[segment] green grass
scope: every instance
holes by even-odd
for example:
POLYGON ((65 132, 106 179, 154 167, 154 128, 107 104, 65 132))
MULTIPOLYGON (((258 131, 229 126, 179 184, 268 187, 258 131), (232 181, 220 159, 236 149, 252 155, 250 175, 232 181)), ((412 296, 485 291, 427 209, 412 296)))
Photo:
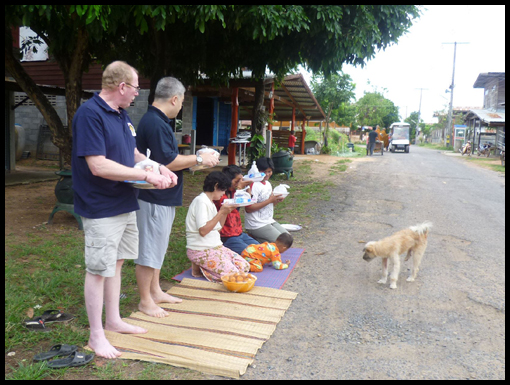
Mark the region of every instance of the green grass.
POLYGON ((464 157, 462 158, 469 162, 475 163, 484 167, 489 168, 493 170, 498 172, 505 173, 505 166, 502 166, 500 162, 499 158, 493 158, 479 157, 475 156, 468 157, 464 157), (499 164, 491 164, 495 161, 498 161, 499 164))
POLYGON ((338 172, 342 172, 346 171, 347 167, 347 163, 349 163, 353 161, 349 159, 342 159, 337 161, 336 162, 333 166, 330 167, 329 172, 330 170, 329 175, 334 175, 338 173, 338 172))
MULTIPOLYGON (((5 236, 5 352, 15 352, 14 360, 10 356, 5 369, 6 379, 101 379, 106 380, 129 379, 191 379, 200 375, 193 371, 160 364, 139 363, 134 374, 132 369, 126 372, 127 365, 134 365, 132 361, 116 360, 97 366, 95 362, 84 367, 53 370, 40 363, 35 363, 31 360, 35 354, 46 350, 53 345, 61 343, 74 344, 84 348, 88 340, 88 321, 84 303, 83 287, 85 274, 83 251, 84 247, 83 232, 72 227, 62 234, 50 232, 46 225, 41 225, 23 234, 12 232, 5 236), (60 308, 66 312, 75 315, 75 319, 65 324, 51 323, 49 332, 30 332, 23 326, 29 308, 34 309, 34 316, 40 315, 45 310, 60 308)), ((294 163, 294 177, 287 181, 279 175, 272 182, 273 186, 283 183, 291 186, 289 196, 275 208, 275 219, 282 223, 306 223, 317 199, 328 201, 331 197, 329 190, 333 183, 325 181, 316 182, 312 178, 312 160, 294 163)), ((201 193, 205 173, 197 172, 193 175, 186 174, 184 190, 187 198, 183 207, 177 208, 170 241, 160 278, 167 281, 190 266, 186 253, 185 220, 190 199, 201 193)), ((133 261, 126 261, 122 271, 122 292, 127 297, 120 301, 121 316, 126 317, 136 310, 139 299, 133 261)), ((332 172, 339 173, 348 159, 341 159, 331 168, 332 172)))
POLYGON ((453 147, 451 146, 445 146, 441 144, 423 143, 421 143, 417 146, 428 148, 446 151, 453 151, 453 147))

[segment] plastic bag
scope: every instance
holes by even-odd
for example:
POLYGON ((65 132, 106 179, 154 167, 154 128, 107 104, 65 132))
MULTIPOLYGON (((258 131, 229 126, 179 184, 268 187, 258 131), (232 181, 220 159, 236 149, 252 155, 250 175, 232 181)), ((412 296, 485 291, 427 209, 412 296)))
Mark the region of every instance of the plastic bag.
MULTIPOLYGON (((205 146, 203 146, 203 147, 196 151, 196 155, 198 156, 204 153, 213 153, 218 159, 220 155, 220 153, 219 152, 211 148, 209 148, 205 146)), ((204 169, 209 167, 203 164, 198 164, 196 165, 191 167, 190 169, 193 171, 204 169)))
POLYGON ((243 177, 243 180, 247 180, 255 182, 258 181, 262 181, 265 175, 265 173, 259 171, 256 165, 256 164, 255 160, 252 165, 252 166, 248 172, 248 174, 243 177))
POLYGON ((285 184, 281 184, 277 186, 276 186, 273 191, 274 195, 280 195, 284 197, 285 197, 289 194, 287 190, 287 188, 289 188, 291 187, 285 184))
POLYGON ((142 161, 135 164, 134 168, 142 169, 142 170, 150 172, 153 172, 157 174, 160 174, 159 167, 159 163, 149 159, 146 159, 142 161))
POLYGON ((247 192, 243 190, 237 190, 235 194, 234 195, 234 204, 249 203, 251 202, 251 195, 247 192))
POLYGON ((254 160, 253 163, 249 171, 248 172, 248 177, 251 178, 255 178, 253 177, 258 176, 259 172, 258 167, 257 169, 256 163, 254 160))

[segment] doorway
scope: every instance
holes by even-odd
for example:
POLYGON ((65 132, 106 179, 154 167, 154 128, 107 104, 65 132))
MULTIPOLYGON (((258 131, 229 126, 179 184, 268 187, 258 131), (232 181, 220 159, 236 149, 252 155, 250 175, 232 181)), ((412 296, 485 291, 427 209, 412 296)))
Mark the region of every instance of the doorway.
POLYGON ((214 123, 214 99, 206 97, 198 97, 197 100, 196 132, 196 146, 205 145, 213 145, 214 123))

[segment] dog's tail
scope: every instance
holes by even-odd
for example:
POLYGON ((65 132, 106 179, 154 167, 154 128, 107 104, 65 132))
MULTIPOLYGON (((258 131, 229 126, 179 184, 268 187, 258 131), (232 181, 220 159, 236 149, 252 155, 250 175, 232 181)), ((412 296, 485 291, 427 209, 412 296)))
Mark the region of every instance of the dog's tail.
POLYGON ((418 233, 420 235, 427 235, 432 226, 432 223, 428 221, 427 221, 423 223, 415 226, 411 226, 410 229, 414 232, 418 233))

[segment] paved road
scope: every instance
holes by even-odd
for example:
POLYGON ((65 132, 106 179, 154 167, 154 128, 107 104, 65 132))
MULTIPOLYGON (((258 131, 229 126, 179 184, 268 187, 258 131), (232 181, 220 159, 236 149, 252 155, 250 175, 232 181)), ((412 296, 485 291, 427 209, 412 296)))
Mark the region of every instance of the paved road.
POLYGON ((505 379, 505 179, 498 173, 469 165, 458 158, 447 156, 437 151, 412 146, 410 154, 386 153, 355 164, 348 173, 338 179, 329 202, 315 202, 313 225, 296 235, 298 245, 305 247, 306 251, 284 288, 300 293, 270 339, 266 343, 242 379, 505 379), (378 283, 381 267, 379 261, 368 263, 362 260, 363 242, 379 239, 403 228, 420 223, 429 219, 434 225, 417 280, 413 282, 406 282, 408 264, 403 262, 397 291, 378 283))

